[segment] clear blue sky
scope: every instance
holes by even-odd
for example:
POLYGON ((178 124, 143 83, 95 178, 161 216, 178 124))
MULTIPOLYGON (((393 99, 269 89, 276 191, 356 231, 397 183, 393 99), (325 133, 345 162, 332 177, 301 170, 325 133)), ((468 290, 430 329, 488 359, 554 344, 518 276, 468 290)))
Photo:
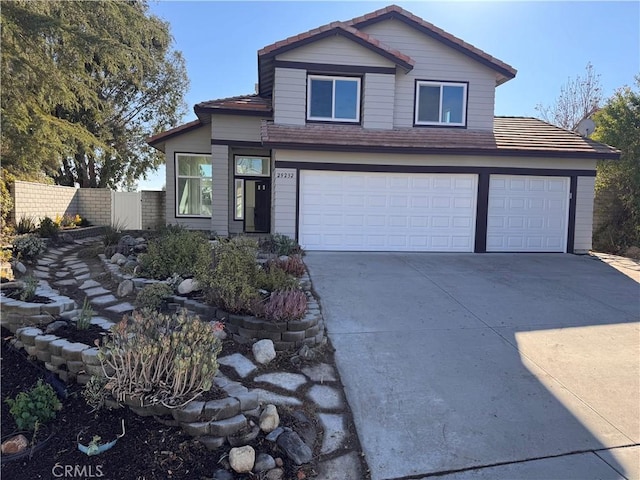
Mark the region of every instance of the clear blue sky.
MULTIPOLYGON (((591 62, 600 78, 605 98, 624 85, 631 85, 640 70, 640 2, 456 2, 397 1, 398 5, 516 68, 518 72, 515 78, 497 88, 495 115, 536 116, 536 104, 551 104, 568 78, 584 73, 587 62, 591 62)), ((336 20, 346 20, 375 10, 395 2, 354 1, 350 2, 272 2, 150 1, 151 12, 170 23, 176 47, 185 57, 190 85, 186 98, 189 109, 184 122, 196 119, 193 109, 194 103, 217 98, 252 93, 257 79, 257 50, 274 42, 336 20)), ((139 184, 141 189, 158 189, 164 185, 164 167, 139 184)))

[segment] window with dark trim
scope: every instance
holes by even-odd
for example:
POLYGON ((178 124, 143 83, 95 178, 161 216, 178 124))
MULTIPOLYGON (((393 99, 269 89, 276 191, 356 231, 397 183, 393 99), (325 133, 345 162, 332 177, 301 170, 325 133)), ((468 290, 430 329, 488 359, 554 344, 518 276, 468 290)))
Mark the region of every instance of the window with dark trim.
POLYGON ((357 77, 349 77, 314 75, 309 75, 307 85, 307 119, 321 121, 350 122, 356 123, 360 121, 360 111, 361 79, 357 77))
POLYGON ((206 154, 176 153, 175 158, 176 186, 176 215, 179 217, 210 217, 212 213, 212 172, 211 155, 206 154))
POLYGON ((427 81, 416 81, 415 125, 431 125, 466 126, 467 83, 427 81))

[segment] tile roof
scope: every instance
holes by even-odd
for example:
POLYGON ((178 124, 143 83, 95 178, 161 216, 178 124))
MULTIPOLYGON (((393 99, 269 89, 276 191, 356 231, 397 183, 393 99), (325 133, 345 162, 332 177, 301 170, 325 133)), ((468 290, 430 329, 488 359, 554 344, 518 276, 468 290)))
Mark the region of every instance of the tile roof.
POLYGON ((161 132, 146 139, 146 143, 153 146, 157 145, 162 142, 170 138, 175 136, 198 128, 204 124, 197 118, 196 120, 183 124, 171 129, 161 132))
POLYGON ((388 46, 381 42, 377 39, 357 29, 342 22, 336 21, 274 43, 265 47, 258 51, 258 57, 269 56, 274 56, 318 39, 324 38, 330 34, 340 34, 359 41, 365 46, 393 61, 397 64, 408 70, 412 69, 415 63, 413 59, 399 51, 388 46))
POLYGON ((352 19, 344 23, 357 28, 362 28, 367 25, 381 21, 387 18, 398 18, 408 20, 418 27, 424 32, 436 39, 465 53, 479 60, 483 60, 487 63, 493 66, 506 76, 505 81, 516 76, 517 70, 511 66, 492 56, 478 48, 445 31, 404 9, 396 5, 391 5, 386 7, 352 19))
POLYGON ((263 122, 262 127, 262 141, 264 145, 274 147, 297 148, 311 150, 396 152, 401 153, 431 153, 485 155, 507 155, 615 159, 619 158, 620 154, 616 149, 546 123, 538 119, 519 117, 496 117, 494 121, 494 132, 477 130, 436 128, 416 128, 385 130, 372 130, 353 125, 308 124, 304 126, 293 126, 263 122))
POLYGON ((227 112, 231 113, 246 112, 254 112, 257 114, 265 114, 270 116, 272 111, 271 99, 261 97, 256 94, 250 94, 206 101, 196 104, 194 108, 195 112, 220 113, 227 112))

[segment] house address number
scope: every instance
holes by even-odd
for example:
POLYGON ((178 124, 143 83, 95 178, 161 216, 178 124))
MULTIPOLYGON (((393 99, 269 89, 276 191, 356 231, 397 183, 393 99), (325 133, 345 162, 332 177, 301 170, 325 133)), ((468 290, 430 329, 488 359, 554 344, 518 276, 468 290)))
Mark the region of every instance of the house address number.
POLYGON ((276 178, 289 179, 293 179, 294 177, 294 173, 292 172, 277 172, 276 174, 276 178))

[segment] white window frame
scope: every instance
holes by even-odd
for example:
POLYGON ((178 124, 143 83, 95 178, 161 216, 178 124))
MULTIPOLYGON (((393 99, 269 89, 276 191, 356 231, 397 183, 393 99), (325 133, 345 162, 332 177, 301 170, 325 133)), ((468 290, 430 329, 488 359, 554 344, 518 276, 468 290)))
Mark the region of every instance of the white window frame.
POLYGON ((234 185, 234 220, 244 220, 244 197, 245 193, 244 178, 235 178, 234 185), (241 207, 239 213, 238 210, 239 206, 241 207), (238 190, 240 190, 240 193, 238 197, 238 190))
POLYGON ((360 123, 361 98, 361 77, 355 77, 331 76, 325 75, 308 75, 307 86, 307 120, 318 121, 346 122, 351 123, 360 123), (356 82, 357 86, 356 111, 356 119, 338 118, 335 117, 335 84, 336 80, 356 82), (332 93, 332 103, 331 107, 332 113, 332 117, 311 117, 311 84, 313 79, 322 80, 332 80, 333 84, 332 93))
POLYGON ((270 165, 271 158, 266 156, 254 155, 234 155, 234 175, 238 177, 270 177, 271 173, 271 163, 270 165), (268 169, 267 173, 255 174, 238 173, 237 166, 238 168, 238 161, 245 158, 250 159, 255 159, 266 160, 268 169))
POLYGON ((211 165, 211 154, 201 153, 190 153, 182 152, 180 153, 176 152, 175 155, 174 165, 175 171, 175 212, 176 218, 210 218, 213 213, 213 199, 212 197, 211 214, 207 215, 205 214, 181 214, 179 206, 180 199, 179 182, 180 179, 196 179, 200 180, 207 177, 188 175, 179 175, 179 161, 180 157, 191 157, 196 156, 208 158, 211 165))
POLYGON ((415 114, 414 121, 415 125, 427 125, 450 126, 466 126, 466 122, 468 90, 468 84, 463 82, 422 81, 416 81, 415 100, 415 114), (462 122, 458 123, 449 123, 441 121, 442 115, 443 87, 446 86, 454 86, 463 88, 462 111, 462 122), (440 87, 440 96, 438 116, 438 122, 419 121, 419 106, 420 86, 436 86, 440 87))

